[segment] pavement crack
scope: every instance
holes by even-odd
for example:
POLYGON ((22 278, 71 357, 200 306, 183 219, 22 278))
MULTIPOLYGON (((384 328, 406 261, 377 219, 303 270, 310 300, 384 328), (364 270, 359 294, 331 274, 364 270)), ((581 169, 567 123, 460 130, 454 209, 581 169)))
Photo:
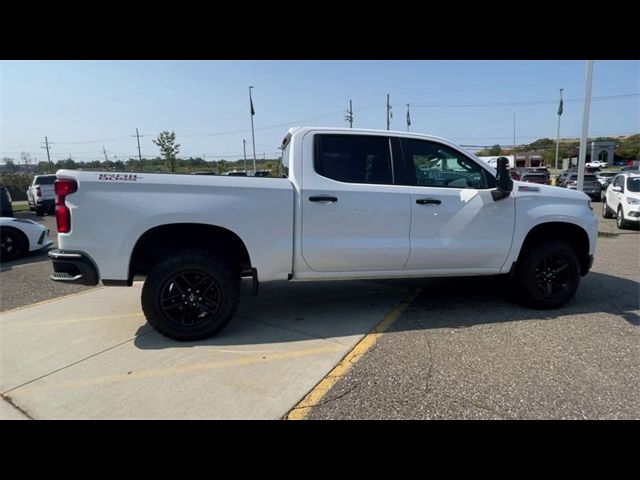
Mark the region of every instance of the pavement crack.
POLYGON ((10 396, 4 394, 0 394, 0 395, 4 401, 5 401, 12 407, 19 411, 19 412, 30 420, 35 420, 35 418, 26 410, 22 408, 18 405, 15 402, 10 396))
POLYGON ((133 338, 129 339, 107 348, 81 359, 59 368, 39 376, 38 377, 11 388, 5 391, 0 393, 4 399, 6 394, 20 388, 35 382, 39 380, 61 371, 66 369, 109 351, 125 344, 133 341, 137 338, 148 334, 153 332, 153 330, 149 330, 151 331, 141 334, 140 334, 133 338))

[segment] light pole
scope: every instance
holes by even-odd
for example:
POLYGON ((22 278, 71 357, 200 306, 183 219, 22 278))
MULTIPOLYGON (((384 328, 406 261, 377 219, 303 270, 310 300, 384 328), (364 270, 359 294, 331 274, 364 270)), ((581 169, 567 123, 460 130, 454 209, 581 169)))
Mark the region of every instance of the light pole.
POLYGON ((583 111, 583 122, 580 143, 577 191, 583 191, 584 183, 584 174, 586 155, 586 147, 588 131, 589 118, 593 71, 593 61, 588 59, 586 68, 585 91, 583 111))

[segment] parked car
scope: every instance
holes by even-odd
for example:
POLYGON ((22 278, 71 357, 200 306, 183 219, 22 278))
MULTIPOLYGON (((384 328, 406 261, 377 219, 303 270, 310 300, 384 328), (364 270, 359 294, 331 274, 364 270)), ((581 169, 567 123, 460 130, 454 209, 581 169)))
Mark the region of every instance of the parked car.
POLYGON ((34 177, 31 185, 27 188, 27 196, 30 210, 35 210, 37 216, 41 216, 45 213, 53 214, 55 211, 55 200, 54 183, 56 179, 56 175, 38 175, 34 177))
POLYGON ((53 243, 49 238, 49 230, 40 224, 28 219, 10 218, 2 217, 0 220, 0 261, 10 261, 34 251, 40 250, 49 246, 53 243))
POLYGON ((547 185, 549 182, 548 176, 543 173, 531 172, 526 172, 521 176, 520 181, 547 185))
POLYGON ((524 173, 524 169, 522 168, 512 168, 508 171, 510 175, 513 180, 520 180, 523 173, 524 173))
MULTIPOLYGON (((583 192, 593 199, 596 200, 600 200, 602 188, 600 183, 597 179, 596 175, 592 174, 584 174, 584 179, 583 192)), ((569 189, 576 190, 578 181, 578 173, 574 172, 570 172, 565 178, 561 186, 569 189)))
POLYGON ((247 176, 247 172, 243 171, 231 171, 223 173, 223 176, 238 176, 245 177, 247 176))
POLYGON ((14 214, 12 204, 12 199, 8 190, 4 185, 0 184, 0 217, 13 217, 14 214))
POLYGON ((625 172, 616 175, 607 189, 604 201, 602 207, 602 216, 605 218, 616 218, 618 228, 623 229, 633 225, 640 225, 640 174, 630 173, 625 172))
POLYGON ((606 168, 608 165, 608 163, 603 161, 599 161, 595 160, 597 161, 586 162, 586 167, 589 168, 606 168))
POLYGON ((541 308, 560 308, 576 293, 581 277, 590 270, 597 243, 597 222, 588 197, 582 192, 512 181, 505 160, 500 160, 497 171, 462 148, 441 138, 414 133, 342 128, 301 127, 290 129, 282 144, 282 167, 288 170, 288 179, 265 178, 258 182, 252 179, 147 174, 125 181, 103 181, 99 172, 59 170, 56 184, 59 250, 50 251, 54 281, 92 285, 132 286, 133 280, 145 278, 142 294, 142 308, 151 326, 164 335, 177 340, 194 340, 213 336, 231 320, 238 305, 241 276, 252 278, 255 294, 259 282, 455 276, 511 274, 514 287, 528 304, 541 308), (121 205, 129 199, 137 205, 123 213, 121 205))
POLYGON ((600 172, 595 176, 600 183, 602 187, 601 194, 601 200, 603 200, 606 192, 607 188, 613 179, 618 173, 616 172, 600 172))

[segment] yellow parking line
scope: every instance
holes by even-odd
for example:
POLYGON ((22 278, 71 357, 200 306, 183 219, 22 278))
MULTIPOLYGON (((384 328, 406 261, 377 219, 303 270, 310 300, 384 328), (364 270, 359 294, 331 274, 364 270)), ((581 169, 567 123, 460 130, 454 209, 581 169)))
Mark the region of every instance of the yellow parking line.
POLYGON ((312 407, 316 406, 319 402, 326 394, 337 382, 340 378, 344 376, 359 359, 376 344, 380 335, 386 331, 415 300, 422 291, 422 288, 416 288, 402 303, 385 316, 383 320, 352 349, 330 373, 326 376, 285 416, 286 420, 304 420, 312 407))

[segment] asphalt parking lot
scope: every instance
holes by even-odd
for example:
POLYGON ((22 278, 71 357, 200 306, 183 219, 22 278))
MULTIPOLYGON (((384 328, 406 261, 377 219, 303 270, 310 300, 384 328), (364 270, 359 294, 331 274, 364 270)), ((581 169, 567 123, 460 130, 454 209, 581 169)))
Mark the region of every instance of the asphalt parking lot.
MULTIPOLYGON (((0 280, 2 287, 0 291, 0 311, 3 311, 39 302, 82 291, 91 288, 79 285, 63 285, 49 280, 49 274, 53 272, 46 249, 16 260, 0 264, 0 280)), ((50 248, 57 248, 57 234, 55 216, 46 215, 38 218, 33 212, 17 212, 16 217, 30 219, 42 224, 50 229, 50 237, 54 243, 50 248)))
POLYGON ((593 270, 584 278, 575 297, 565 308, 555 311, 530 310, 513 303, 501 282, 492 278, 428 280, 420 282, 424 293, 378 342, 325 396, 306 418, 313 419, 640 419, 640 236, 636 234, 600 239, 593 270))
MULTIPOLYGON (((0 364, 0 418, 282 418, 389 312, 419 286, 424 290, 411 306, 309 413, 309 418, 640 418, 640 236, 638 230, 617 231, 613 220, 600 220, 601 236, 593 270, 584 279, 574 300, 563 310, 542 312, 513 304, 502 282, 492 278, 284 284, 265 285, 256 298, 245 287, 238 316, 221 336, 207 341, 183 344, 164 339, 150 329, 140 311, 139 288, 92 288, 58 285, 47 278, 52 269, 43 252, 1 267, 0 364), (63 296, 59 301, 30 306, 34 303, 63 296)), ((54 218, 46 216, 38 220, 50 227, 55 240, 54 218)))

